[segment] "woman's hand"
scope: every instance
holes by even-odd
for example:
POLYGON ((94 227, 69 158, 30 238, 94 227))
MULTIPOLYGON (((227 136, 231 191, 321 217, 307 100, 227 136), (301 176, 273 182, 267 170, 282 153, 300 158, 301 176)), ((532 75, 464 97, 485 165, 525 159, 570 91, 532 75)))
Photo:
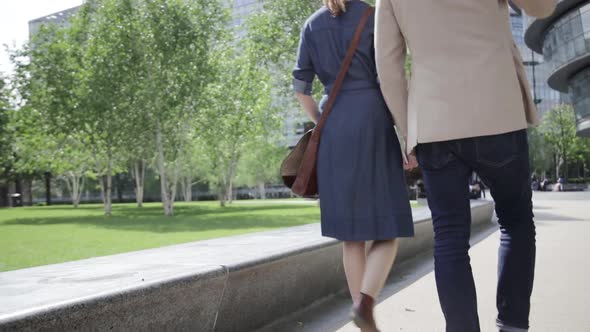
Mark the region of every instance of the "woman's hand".
POLYGON ((296 96, 301 105, 304 109, 312 121, 316 124, 319 122, 320 116, 319 109, 317 104, 313 97, 311 96, 300 93, 296 93, 296 96))
POLYGON ((412 154, 407 155, 407 162, 404 162, 404 169, 408 171, 418 167, 419 165, 416 157, 415 152, 411 153, 412 154))

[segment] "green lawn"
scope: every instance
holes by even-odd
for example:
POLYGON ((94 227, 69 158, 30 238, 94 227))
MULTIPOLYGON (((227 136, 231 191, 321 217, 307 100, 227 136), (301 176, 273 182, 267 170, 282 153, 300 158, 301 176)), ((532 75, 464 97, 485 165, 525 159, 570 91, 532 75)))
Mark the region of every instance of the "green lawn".
POLYGON ((0 271, 4 271, 126 252, 175 244, 299 225, 317 222, 319 218, 319 209, 316 204, 251 203, 245 204, 239 203, 221 209, 218 202, 200 202, 196 203, 176 203, 175 216, 171 218, 163 217, 161 204, 149 204, 140 209, 131 204, 114 205, 113 216, 109 218, 103 216, 101 205, 84 205, 77 209, 67 206, 35 207, 0 210, 0 271))
POLYGON ((113 217, 104 217, 101 205, 83 205, 77 209, 67 206, 33 207, 0 210, 0 271, 4 271, 139 250, 195 241, 319 222, 320 213, 317 204, 296 204, 290 201, 242 201, 221 209, 218 202, 176 203, 174 217, 163 217, 160 203, 147 204, 144 208, 139 209, 133 204, 118 204, 113 206, 113 217))

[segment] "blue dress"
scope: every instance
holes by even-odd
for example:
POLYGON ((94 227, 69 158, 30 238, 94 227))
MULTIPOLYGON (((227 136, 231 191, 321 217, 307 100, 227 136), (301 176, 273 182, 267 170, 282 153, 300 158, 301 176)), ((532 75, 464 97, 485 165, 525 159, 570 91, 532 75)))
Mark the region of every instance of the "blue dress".
MULTIPOLYGON (((393 119, 380 92, 375 63, 373 35, 374 17, 370 17, 337 100, 321 134, 318 158, 318 187, 320 199, 322 235, 344 241, 386 240, 401 237, 410 237, 414 235, 412 216, 403 171, 401 149, 393 127, 393 119)), ((301 34, 297 63, 293 72, 293 86, 295 91, 311 95, 313 79, 317 76, 325 88, 325 94, 320 104, 320 108, 324 105, 359 22, 368 5, 360 0, 347 1, 347 12, 335 18, 325 6, 312 15, 306 22, 301 34)))

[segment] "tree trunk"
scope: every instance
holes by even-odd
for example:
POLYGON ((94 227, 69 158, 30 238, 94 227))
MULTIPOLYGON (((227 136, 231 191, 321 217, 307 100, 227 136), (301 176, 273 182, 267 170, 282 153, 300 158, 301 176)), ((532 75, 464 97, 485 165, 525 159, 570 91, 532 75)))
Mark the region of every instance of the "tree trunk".
POLYGON ((266 196, 265 183, 261 181, 259 182, 258 183, 258 189, 260 197, 260 199, 265 200, 266 198, 266 196))
POLYGON ((52 206, 51 193, 51 173, 49 172, 45 172, 45 180, 46 198, 46 205, 50 206, 51 204, 52 206))
POLYGON ((224 192, 225 185, 221 185, 223 186, 220 186, 218 196, 220 204, 221 207, 225 207, 227 205, 225 204, 226 194, 224 192))
POLYGON ((174 216, 174 204, 176 197, 178 181, 179 166, 178 168, 179 161, 177 159, 176 163, 170 189, 169 190, 169 208, 170 216, 174 216))
POLYGON ((192 180, 191 178, 187 176, 188 177, 184 177, 181 183, 182 190, 185 202, 191 202, 192 200, 192 180))
POLYGON ((236 156, 231 162, 228 176, 226 182, 228 185, 227 189, 228 201, 229 204, 232 204, 234 199, 233 185, 234 185, 233 181, 237 168, 238 157, 236 156))
POLYGON ((82 176, 81 179, 81 184, 80 182, 77 198, 77 203, 79 206, 81 199, 82 195, 85 185, 85 176, 82 176))
POLYGON ((164 157, 163 143, 161 130, 161 126, 159 121, 157 121, 156 138, 157 155, 157 159, 158 171, 160 176, 161 192, 161 198, 165 216, 173 216, 172 204, 171 200, 168 194, 168 190, 169 186, 165 168, 164 157))
POLYGON ((100 177, 99 182, 101 194, 101 199, 103 203, 104 204, 106 200, 105 193, 105 179, 104 175, 100 177))
POLYGON ((74 176, 73 179, 73 185, 72 198, 74 207, 77 208, 79 207, 79 202, 80 194, 79 196, 80 188, 80 178, 79 178, 76 176, 74 176))
POLYGON ((556 182, 559 178, 560 160, 560 158, 558 154, 556 154, 554 155, 555 167, 555 176, 556 182))
POLYGON ((135 190, 137 206, 140 208, 143 207, 144 192, 145 174, 146 163, 143 159, 135 162, 131 173, 134 178, 135 182, 135 190))
POLYGON ((218 196, 221 208, 226 206, 227 198, 227 186, 228 188, 227 182, 225 176, 223 176, 219 179, 218 186, 218 196))
POLYGON ((64 181, 67 189, 70 194, 70 198, 74 207, 77 207, 75 203, 74 188, 75 187, 72 175, 71 173, 66 173, 66 174, 63 178, 64 181))
POLYGON ((233 181, 231 180, 228 181, 228 186, 226 192, 227 196, 227 200, 228 204, 232 204, 233 202, 233 181))
POLYGON ((81 197, 83 190, 85 178, 72 172, 66 176, 66 184, 71 195, 72 205, 73 203, 74 208, 78 208, 80 203, 81 197))
POLYGON ((568 166, 567 153, 564 152, 563 157, 563 177, 566 182, 567 182, 568 176, 568 171, 569 173, 568 166))
POLYGON ((21 204, 23 206, 31 206, 32 204, 32 198, 31 183, 32 181, 28 176, 20 180, 21 204))
POLYGON ((16 190, 16 185, 14 181, 9 181, 8 184, 8 207, 15 207, 14 205, 13 198, 13 194, 15 194, 16 190))
POLYGON ((112 176, 110 173, 110 169, 108 174, 107 172, 106 179, 106 190, 105 195, 106 199, 105 206, 105 215, 107 216, 111 216, 112 214, 112 176))
POLYGON ((116 174, 115 176, 117 199, 118 203, 123 203, 123 187, 122 183, 121 176, 120 174, 116 174))
POLYGON ((28 206, 32 206, 34 197, 33 196, 33 179, 29 179, 27 182, 27 204, 28 206))
POLYGON ((104 207, 105 215, 107 216, 111 216, 112 214, 112 157, 109 152, 107 163, 107 172, 105 176, 106 180, 104 196, 104 207))

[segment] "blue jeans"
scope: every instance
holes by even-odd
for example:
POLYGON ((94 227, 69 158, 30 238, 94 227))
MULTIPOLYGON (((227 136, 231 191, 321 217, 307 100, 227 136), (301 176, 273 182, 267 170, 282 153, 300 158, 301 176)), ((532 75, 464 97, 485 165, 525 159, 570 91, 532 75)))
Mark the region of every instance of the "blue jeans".
POLYGON ((480 331, 475 287, 468 253, 471 221, 468 182, 472 171, 477 172, 491 192, 496 204, 495 209, 499 220, 501 235, 498 263, 498 277, 497 292, 498 326, 509 331, 522 329, 526 330, 529 326, 530 298, 533 286, 536 247, 535 242, 535 226, 533 220, 527 134, 525 129, 504 134, 423 144, 418 144, 417 157, 423 172, 429 206, 432 214, 435 237, 435 276, 440 303, 446 320, 448 332, 464 332, 480 331))

